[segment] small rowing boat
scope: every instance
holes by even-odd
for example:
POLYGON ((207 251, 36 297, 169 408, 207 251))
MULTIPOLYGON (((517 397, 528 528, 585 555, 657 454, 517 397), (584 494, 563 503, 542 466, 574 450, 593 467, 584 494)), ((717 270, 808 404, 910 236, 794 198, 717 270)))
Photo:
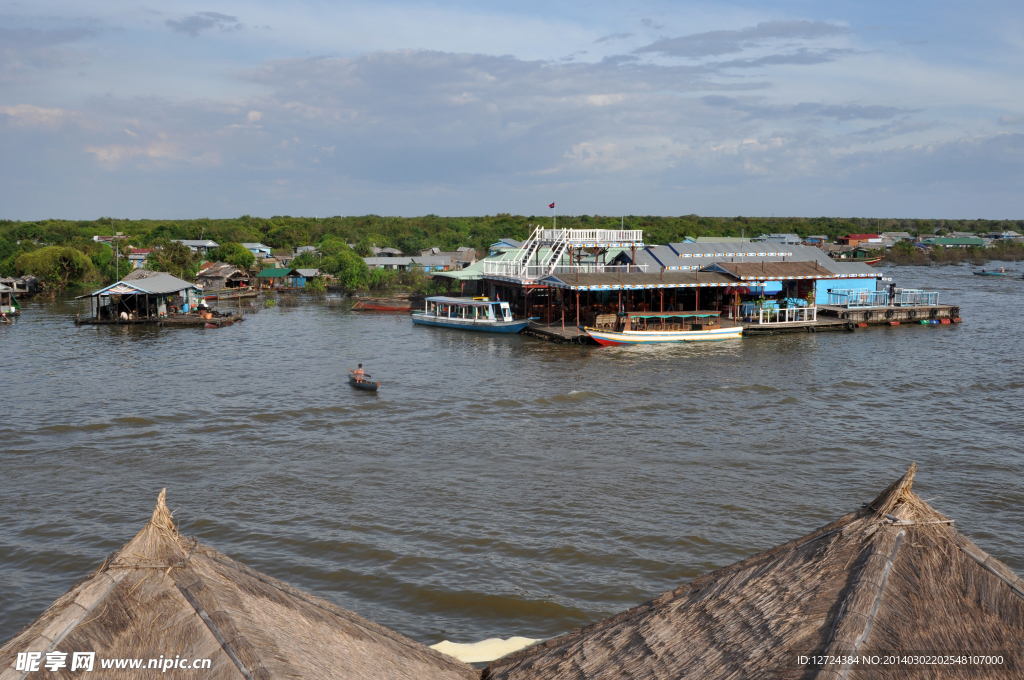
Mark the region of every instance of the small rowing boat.
POLYGON ((679 342, 714 341, 742 337, 743 327, 731 321, 723 321, 718 311, 694 311, 692 312, 641 312, 619 314, 612 328, 594 328, 583 326, 582 330, 597 343, 607 346, 679 342))
POLYGON ((1001 266, 998 270, 994 270, 990 271, 985 269, 978 271, 973 271, 974 275, 983 276, 998 276, 1000 277, 1009 275, 1010 272, 1008 272, 1001 266))
POLYGON ((491 301, 487 298, 461 298, 437 296, 426 298, 424 311, 413 312, 411 319, 416 324, 434 326, 481 332, 504 333, 518 333, 529 324, 529 319, 514 320, 508 302, 491 301))
MULTIPOLYGON (((379 389, 380 382, 371 382, 364 379, 360 380, 354 376, 349 376, 349 382, 350 386, 356 389, 375 392, 379 389)), ((366 378, 371 377, 367 375, 366 378)))
POLYGON ((409 297, 394 297, 390 298, 360 298, 351 308, 352 311, 372 311, 395 312, 407 312, 411 310, 412 302, 409 297))

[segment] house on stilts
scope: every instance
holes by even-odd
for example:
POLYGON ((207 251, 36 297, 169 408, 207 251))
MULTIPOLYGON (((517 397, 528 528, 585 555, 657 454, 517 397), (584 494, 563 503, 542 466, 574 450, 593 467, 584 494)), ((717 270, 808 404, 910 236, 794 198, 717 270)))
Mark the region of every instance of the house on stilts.
POLYGON ((46 677, 139 678, 143 677, 202 678, 209 680, 267 680, 274 678, 341 680, 374 678, 404 680, 478 680, 478 670, 313 595, 251 569, 205 545, 178 533, 161 491, 153 516, 140 533, 59 599, 23 631, 0 648, 0 680, 46 677), (103 670, 101 661, 111 659, 142 660, 140 671, 103 670), (54 652, 65 655, 56 673, 43 666, 54 652), (80 666, 72 673, 72 663, 94 653, 89 673, 80 666), (23 670, 30 661, 38 664, 38 673, 23 670), (31 660, 18 655, 41 653, 31 660))
POLYGON ((484 680, 655 680, 780 679, 999 678, 1024 677, 1024 583, 1007 566, 990 556, 954 528, 952 522, 911 491, 915 465, 906 474, 864 507, 804 536, 698 578, 637 607, 491 663, 483 673, 484 680))

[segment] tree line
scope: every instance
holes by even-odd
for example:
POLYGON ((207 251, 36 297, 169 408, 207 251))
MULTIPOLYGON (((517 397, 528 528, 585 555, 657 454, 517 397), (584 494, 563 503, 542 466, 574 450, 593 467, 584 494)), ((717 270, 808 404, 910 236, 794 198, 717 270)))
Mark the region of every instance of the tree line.
MULTIPOLYGON (((345 286, 353 289, 369 285, 369 275, 360 257, 369 254, 371 246, 390 247, 412 254, 434 246, 448 252, 462 246, 474 247, 479 254, 486 254, 490 245, 502 238, 526 239, 534 225, 551 226, 551 216, 495 215, 461 217, 422 216, 405 218, 373 215, 317 218, 282 216, 265 218, 246 215, 229 219, 162 220, 125 220, 107 217, 94 220, 0 221, 0 276, 36 274, 51 291, 85 283, 113 282, 127 260, 115 260, 111 246, 93 240, 93 236, 118 236, 117 249, 125 253, 129 247, 157 247, 151 266, 187 278, 193 278, 200 260, 173 239, 212 239, 222 246, 208 257, 248 267, 251 254, 239 244, 258 241, 281 253, 303 245, 320 245, 320 253, 297 259, 292 266, 318 267, 339 277, 345 286)), ((915 235, 958 231, 981 233, 1010 230, 1024 232, 1024 220, 949 220, 838 218, 657 216, 615 216, 581 215, 557 217, 559 227, 591 229, 642 229, 647 243, 677 242, 689 237, 748 237, 768 233, 795 233, 802 237, 821 233, 833 239, 850 233, 905 231, 915 235)))

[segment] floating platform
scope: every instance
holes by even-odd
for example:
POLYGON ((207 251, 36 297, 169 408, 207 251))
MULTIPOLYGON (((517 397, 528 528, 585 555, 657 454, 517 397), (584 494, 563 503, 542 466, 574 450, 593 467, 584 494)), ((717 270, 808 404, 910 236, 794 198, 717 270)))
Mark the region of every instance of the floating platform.
POLYGON ((819 320, 823 317, 851 322, 857 325, 875 325, 888 326, 914 324, 919 324, 923 321, 941 323, 944 319, 948 323, 960 323, 960 307, 953 305, 901 306, 882 306, 858 308, 849 308, 841 306, 818 305, 819 320))
POLYGON ((233 314, 207 319, 201 317, 197 314, 184 314, 160 318, 137 319, 125 321, 121 320, 108 320, 75 318, 75 325, 97 325, 126 326, 143 325, 163 327, 221 327, 231 325, 242 320, 241 315, 233 314))
POLYGON ((853 321, 835 318, 818 318, 814 320, 773 323, 762 323, 740 322, 744 329, 743 336, 750 336, 773 335, 791 333, 806 333, 840 331, 850 332, 855 330, 857 324, 853 321))
POLYGON ((539 339, 564 344, 573 344, 598 345, 587 334, 581 331, 574 325, 567 323, 563 329, 561 322, 554 324, 545 324, 535 321, 531 321, 521 333, 539 339))

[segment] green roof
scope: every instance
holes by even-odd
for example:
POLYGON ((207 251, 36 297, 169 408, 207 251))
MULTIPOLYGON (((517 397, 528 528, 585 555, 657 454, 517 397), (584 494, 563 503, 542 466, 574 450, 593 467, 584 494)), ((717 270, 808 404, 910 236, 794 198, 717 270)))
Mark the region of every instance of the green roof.
POLYGON ((256 276, 259 278, 279 278, 291 276, 294 270, 289 268, 267 268, 269 269, 264 269, 256 276))

